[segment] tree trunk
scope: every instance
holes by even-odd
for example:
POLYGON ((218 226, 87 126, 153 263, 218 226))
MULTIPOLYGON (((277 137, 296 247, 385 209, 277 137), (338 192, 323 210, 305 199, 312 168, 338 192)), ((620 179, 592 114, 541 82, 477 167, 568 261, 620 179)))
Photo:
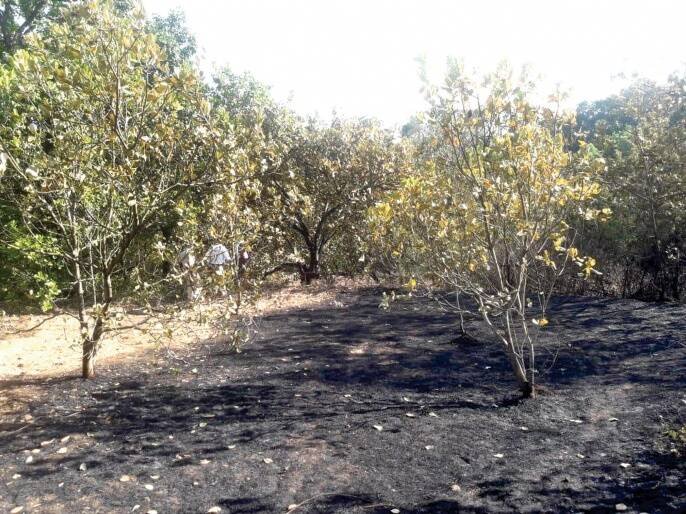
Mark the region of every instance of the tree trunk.
POLYGON ((318 245, 315 243, 309 247, 309 259, 308 264, 304 268, 302 279, 305 284, 310 284, 314 280, 320 278, 320 269, 318 245))
POLYGON ((531 382, 528 378, 523 363, 520 358, 515 352, 512 342, 510 342, 505 345, 505 349, 520 390, 524 398, 531 398, 535 397, 535 391, 531 382))
POLYGON ((96 319, 95 325, 91 334, 85 336, 82 346, 82 379, 88 379, 95 377, 95 361, 100 341, 104 331, 104 318, 101 316, 96 319))
POLYGON ((520 384, 520 390, 522 393, 523 398, 536 398, 536 393, 535 389, 531 383, 531 382, 528 381, 523 384, 520 384))
POLYGON ((82 379, 92 379, 95 375, 95 367, 94 369, 95 361, 96 345, 94 341, 88 336, 83 342, 82 365, 82 379))

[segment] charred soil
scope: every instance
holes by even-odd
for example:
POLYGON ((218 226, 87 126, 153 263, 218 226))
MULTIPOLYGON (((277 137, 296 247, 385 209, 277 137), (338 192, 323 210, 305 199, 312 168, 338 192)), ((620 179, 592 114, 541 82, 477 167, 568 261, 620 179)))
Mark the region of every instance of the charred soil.
POLYGON ((457 321, 425 299, 404 300, 387 311, 378 310, 379 290, 365 290, 342 295, 334 305, 282 311, 259 319, 260 336, 239 354, 229 354, 218 343, 204 342, 158 359, 101 367, 95 380, 85 382, 75 377, 17 378, 0 382, 5 404, 0 422, 0 510, 57 513, 141 511, 204 513, 217 506, 222 513, 303 512, 389 513, 454 512, 615 512, 620 503, 630 512, 685 512, 686 504, 685 462, 671 452, 664 431, 686 421, 686 307, 627 301, 569 298, 552 309, 550 326, 542 333, 538 380, 546 389, 536 400, 518 401, 506 358, 480 323, 469 323, 470 338, 457 338, 457 321), (29 399, 19 393, 27 387, 33 391, 29 399))

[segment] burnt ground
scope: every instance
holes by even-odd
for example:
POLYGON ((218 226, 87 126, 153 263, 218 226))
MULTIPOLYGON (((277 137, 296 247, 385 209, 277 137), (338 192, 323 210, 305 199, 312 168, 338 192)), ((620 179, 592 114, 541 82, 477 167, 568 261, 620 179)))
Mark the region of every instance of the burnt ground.
MULTIPOLYGON (((295 512, 403 513, 456 512, 614 512, 620 502, 631 512, 686 512, 686 467, 670 450, 664 432, 670 425, 686 423, 686 308, 629 301, 573 299, 553 310, 546 349, 540 356, 541 380, 549 391, 538 399, 517 402, 506 360, 479 322, 469 324, 476 341, 454 339, 455 320, 421 299, 396 304, 389 312, 378 310, 378 290, 340 296, 338 306, 288 312, 261 319, 259 338, 238 355, 227 354, 217 344, 203 343, 187 353, 123 368, 101 368, 98 378, 90 382, 67 378, 33 384, 40 393, 23 410, 0 421, 0 511, 23 506, 26 512, 205 512, 216 506, 224 513, 285 512, 296 503, 295 512)), ((10 397, 26 383, 3 382, 3 394, 10 397)))

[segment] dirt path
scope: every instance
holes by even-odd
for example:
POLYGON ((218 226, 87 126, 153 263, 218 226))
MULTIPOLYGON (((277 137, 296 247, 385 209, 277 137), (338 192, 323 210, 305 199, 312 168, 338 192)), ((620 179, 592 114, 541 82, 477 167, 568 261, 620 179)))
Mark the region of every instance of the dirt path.
MULTIPOLYGON (((625 302, 573 300, 550 317, 559 334, 541 355, 541 379, 552 391, 535 401, 513 403, 511 375, 498 349, 488 344, 454 343, 454 320, 418 300, 397 304, 391 312, 378 311, 378 293, 346 291, 327 304, 271 313, 260 320, 260 337, 240 355, 229 355, 210 342, 186 348, 156 360, 127 361, 126 366, 104 365, 97 380, 85 383, 69 377, 30 381, 40 398, 0 422, 0 510, 23 506, 26 512, 133 512, 199 512, 218 506, 222 513, 285 512, 294 504, 297 512, 387 513, 396 508, 401 512, 614 512, 618 503, 626 504, 628 512, 683 512, 685 469, 670 453, 662 434, 668 424, 686 420, 686 354, 684 336, 686 308, 625 302)), ((470 326, 478 340, 488 341, 487 332, 477 323, 470 326)))

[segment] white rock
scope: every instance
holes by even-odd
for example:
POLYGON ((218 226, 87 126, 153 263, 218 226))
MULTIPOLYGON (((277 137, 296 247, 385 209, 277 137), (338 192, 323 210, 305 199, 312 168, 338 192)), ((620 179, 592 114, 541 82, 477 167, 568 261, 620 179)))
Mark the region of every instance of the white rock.
POLYGON ((264 463, 269 464, 273 463, 273 460, 270 458, 264 458, 263 461, 264 463))
POLYGON ((24 511, 24 507, 22 506, 17 506, 10 510, 10 513, 12 514, 16 514, 20 513, 24 511))
POLYGON ((146 490, 150 491, 154 490, 154 486, 151 484, 145 484, 144 487, 146 490))
POLYGON ((400 512, 400 510, 396 508, 394 508, 389 511, 393 514, 399 514, 400 512))
POLYGON ((493 455, 494 457, 500 459, 504 457, 504 454, 500 453, 498 453, 493 455))
POLYGON ((30 455, 26 458, 25 463, 29 464, 33 463, 34 459, 33 456, 30 455))
POLYGON ((453 484, 452 486, 451 484, 451 490, 454 492, 459 492, 461 491, 461 487, 457 484, 453 484))
POLYGON ((121 482, 129 482, 131 479, 131 477, 127 475, 122 475, 119 480, 121 482))
POLYGON ((616 512, 617 511, 624 511, 628 510, 628 508, 625 504, 621 503, 619 503, 615 505, 616 512))
POLYGON ((627 463, 620 463, 620 466, 625 469, 629 468, 630 466, 631 468, 631 464, 627 463))
POLYGON ((217 506, 213 506, 206 512, 209 513, 220 513, 221 511, 221 507, 217 506))
POLYGON ((81 463, 79 467, 79 470, 82 471, 86 471, 87 469, 87 464, 85 463, 81 463))
POLYGON ((377 431, 381 431, 383 430, 383 426, 381 425, 373 425, 373 428, 377 430, 377 431))

